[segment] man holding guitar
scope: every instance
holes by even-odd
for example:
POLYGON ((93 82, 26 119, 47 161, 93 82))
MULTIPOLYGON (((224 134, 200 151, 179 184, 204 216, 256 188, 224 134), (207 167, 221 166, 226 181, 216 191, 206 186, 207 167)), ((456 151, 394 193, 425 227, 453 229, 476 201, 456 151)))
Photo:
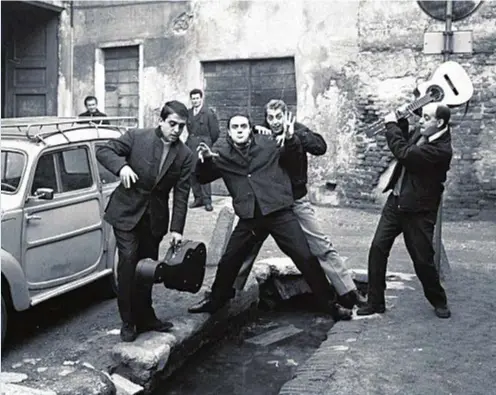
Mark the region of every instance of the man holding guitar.
POLYGON ((402 232, 407 249, 413 261, 416 273, 423 287, 425 296, 434 307, 436 315, 441 318, 449 318, 451 314, 447 302, 446 294, 440 282, 438 273, 434 264, 433 236, 437 213, 452 155, 451 137, 449 123, 451 111, 445 104, 431 103, 423 107, 423 115, 419 122, 421 129, 408 136, 408 122, 405 118, 398 121, 395 111, 385 116, 386 136, 388 146, 398 162, 384 191, 392 190, 384 207, 369 251, 368 266, 368 304, 357 311, 358 316, 385 312, 386 267, 389 254, 395 239, 402 232))

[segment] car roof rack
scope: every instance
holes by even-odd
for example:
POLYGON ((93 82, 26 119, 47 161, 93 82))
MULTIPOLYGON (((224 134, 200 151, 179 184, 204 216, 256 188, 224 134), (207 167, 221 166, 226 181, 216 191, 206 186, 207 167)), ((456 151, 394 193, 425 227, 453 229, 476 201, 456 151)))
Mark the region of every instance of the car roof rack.
POLYGON ((97 131, 97 136, 100 127, 116 129, 123 134, 130 129, 138 128, 138 121, 137 117, 73 117, 71 118, 63 118, 55 120, 35 121, 31 121, 28 119, 14 119, 2 120, 2 136, 15 137, 26 137, 29 141, 42 142, 46 145, 45 139, 56 134, 61 134, 69 143, 71 141, 65 132, 77 129, 92 127, 97 131), (132 121, 133 123, 130 127, 129 124, 132 121), (3 130, 6 128, 11 130, 3 130))

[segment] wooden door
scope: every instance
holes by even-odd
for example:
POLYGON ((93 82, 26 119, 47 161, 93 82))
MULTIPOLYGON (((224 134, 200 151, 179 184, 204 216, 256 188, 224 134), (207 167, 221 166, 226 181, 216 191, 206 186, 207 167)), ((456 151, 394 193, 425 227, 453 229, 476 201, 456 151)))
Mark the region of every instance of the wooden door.
POLYGON ((2 116, 7 117, 17 117, 57 115, 58 41, 57 35, 58 21, 58 15, 54 12, 20 2, 5 2, 2 6, 2 48, 5 52, 2 60, 5 65, 5 70, 2 74, 5 83, 4 100, 2 116))

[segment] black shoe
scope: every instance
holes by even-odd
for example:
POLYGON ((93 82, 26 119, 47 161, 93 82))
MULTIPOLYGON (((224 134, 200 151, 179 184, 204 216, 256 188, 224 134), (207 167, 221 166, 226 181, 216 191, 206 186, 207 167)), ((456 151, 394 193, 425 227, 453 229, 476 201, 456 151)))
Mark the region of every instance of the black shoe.
POLYGON ((209 212, 213 211, 213 207, 211 203, 207 203, 206 205, 205 203, 205 210, 209 212))
POLYGON ((200 313, 207 312, 212 314, 213 313, 222 308, 227 302, 228 301, 222 302, 215 301, 209 297, 206 297, 196 304, 188 308, 188 312, 191 313, 200 313))
POLYGON ((367 304, 363 307, 360 307, 357 311, 357 315, 362 316, 371 315, 377 313, 381 314, 385 313, 385 305, 383 304, 367 304))
POLYGON ((194 200, 193 202, 189 204, 189 208, 196 208, 204 206, 203 202, 200 200, 194 200))
POLYGON ((367 305, 367 298, 361 294, 358 290, 354 290, 349 292, 345 294, 340 296, 339 299, 340 303, 346 308, 351 309, 356 305, 358 307, 363 307, 367 305))
POLYGON ((172 322, 162 321, 156 318, 154 319, 141 324, 138 324, 136 327, 138 333, 142 333, 150 331, 164 332, 168 332, 173 326, 172 322))
POLYGON ((124 342, 132 342, 136 339, 137 335, 137 331, 134 325, 127 323, 123 323, 121 327, 120 334, 121 340, 124 342))
POLYGON ((451 314, 450 310, 447 305, 443 305, 445 306, 441 306, 435 307, 435 313, 437 317, 445 319, 450 318, 451 314))
POLYGON ((336 304, 333 308, 332 316, 335 322, 342 320, 343 321, 347 321, 352 319, 352 311, 349 309, 343 307, 338 304, 336 304))

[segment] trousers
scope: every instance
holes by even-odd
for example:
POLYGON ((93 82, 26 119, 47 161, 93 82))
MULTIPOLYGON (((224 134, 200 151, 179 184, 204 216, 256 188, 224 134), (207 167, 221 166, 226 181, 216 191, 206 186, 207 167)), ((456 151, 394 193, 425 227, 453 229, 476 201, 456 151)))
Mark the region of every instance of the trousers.
POLYGON ((114 231, 118 252, 119 259, 117 272, 118 292, 118 299, 117 297, 119 311, 122 321, 134 325, 156 318, 152 305, 152 285, 139 284, 135 280, 135 273, 137 264, 141 259, 148 258, 158 260, 158 256, 159 246, 162 238, 153 235, 150 229, 150 216, 146 213, 131 231, 124 231, 114 227, 114 231))
POLYGON ((330 285, 317 259, 311 253, 303 232, 294 213, 290 207, 264 216, 260 216, 252 219, 240 219, 229 240, 224 253, 219 262, 212 289, 211 298, 219 300, 225 300, 233 297, 235 292, 233 286, 237 275, 244 261, 252 251, 256 244, 264 241, 270 234, 280 249, 291 258, 304 277, 321 306, 325 308, 336 301, 337 297, 334 290, 330 285))
POLYGON ((386 287, 386 274, 388 258, 395 239, 402 232, 405 244, 414 265, 415 272, 423 287, 424 294, 427 299, 434 307, 447 305, 447 299, 445 291, 442 286, 434 262, 433 234, 437 215, 437 211, 415 212, 408 212, 400 211, 398 207, 398 198, 391 193, 384 207, 369 251, 368 262, 368 299, 370 304, 385 304, 384 294, 386 287))
MULTIPOLYGON (((356 286, 353 280, 350 272, 345 265, 343 260, 331 242, 328 236, 323 232, 313 207, 307 196, 294 201, 292 208, 303 231, 311 252, 318 260, 322 268, 328 279, 339 295, 343 295, 351 291, 356 290, 356 286)), ((236 289, 242 289, 246 282, 249 273, 263 244, 263 241, 257 243, 245 261, 236 280, 235 285, 236 289)))

